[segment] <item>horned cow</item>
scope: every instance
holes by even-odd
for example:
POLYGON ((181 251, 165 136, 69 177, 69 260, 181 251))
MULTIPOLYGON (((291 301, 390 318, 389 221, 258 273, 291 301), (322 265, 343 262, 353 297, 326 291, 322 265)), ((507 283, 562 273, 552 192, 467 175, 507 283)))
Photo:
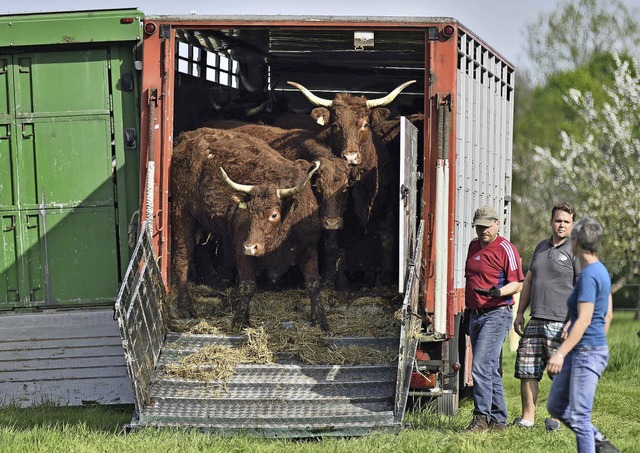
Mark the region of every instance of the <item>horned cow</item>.
MULTIPOLYGON (((346 208, 351 168, 345 159, 336 156, 309 131, 302 129, 295 129, 287 130, 272 126, 252 124, 236 121, 217 121, 210 124, 214 127, 224 129, 231 129, 242 132, 263 140, 271 147, 290 160, 304 159, 309 161, 318 160, 321 165, 317 172, 312 185, 312 189, 317 198, 320 205, 321 220, 323 229, 323 282, 328 286, 335 286, 336 272, 340 259, 343 254, 339 249, 336 230, 342 229, 344 222, 343 215, 346 208)), ((338 285, 342 289, 346 285, 342 280, 338 285)))
POLYGON ((260 140, 240 132, 203 128, 181 134, 173 152, 171 174, 173 262, 178 294, 178 313, 195 317, 196 313, 188 291, 188 268, 192 258, 197 227, 202 227, 215 238, 233 247, 237 272, 240 296, 235 308, 234 325, 240 327, 249 325, 249 311, 250 301, 256 289, 256 276, 265 270, 270 279, 277 280, 294 264, 300 267, 311 303, 311 321, 326 331, 328 327, 323 308, 319 299, 320 285, 317 248, 321 230, 318 203, 308 183, 321 164, 316 161, 310 169, 308 161, 300 160, 293 162, 285 158, 260 140))
POLYGON ((393 217, 396 211, 388 208, 393 205, 393 179, 395 174, 391 167, 391 161, 386 147, 378 132, 384 130, 390 113, 384 106, 392 102, 400 92, 416 80, 412 80, 398 86, 386 96, 376 99, 368 99, 363 96, 355 96, 348 93, 338 93, 332 101, 317 96, 300 84, 293 82, 287 82, 298 89, 312 103, 317 106, 312 112, 312 117, 321 125, 330 125, 329 133, 324 133, 322 137, 327 137, 334 153, 342 156, 353 165, 352 174, 353 186, 350 191, 348 210, 353 214, 360 228, 364 230, 363 240, 376 239, 382 246, 381 262, 377 277, 378 283, 387 283, 393 271, 394 241, 393 217))

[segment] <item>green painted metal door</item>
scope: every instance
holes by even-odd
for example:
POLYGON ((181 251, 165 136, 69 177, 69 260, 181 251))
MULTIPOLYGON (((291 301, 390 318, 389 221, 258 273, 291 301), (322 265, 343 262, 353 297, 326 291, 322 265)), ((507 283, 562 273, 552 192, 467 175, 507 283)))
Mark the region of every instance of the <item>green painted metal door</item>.
POLYGON ((79 50, 22 53, 0 56, 0 89, 0 175, 0 212, 2 224, 2 249, 0 256, 0 308, 84 305, 113 302, 119 283, 118 246, 114 176, 113 120, 108 48, 79 50))

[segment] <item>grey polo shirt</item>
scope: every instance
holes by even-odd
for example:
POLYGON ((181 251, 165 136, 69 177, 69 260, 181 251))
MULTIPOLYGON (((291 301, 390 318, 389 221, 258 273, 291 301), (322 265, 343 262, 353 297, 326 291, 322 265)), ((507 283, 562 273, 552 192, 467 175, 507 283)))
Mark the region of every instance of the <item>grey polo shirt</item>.
POLYGON ((564 243, 557 247, 553 246, 551 238, 540 242, 536 247, 529 269, 532 273, 532 284, 530 300, 530 308, 532 318, 556 321, 565 321, 567 314, 567 300, 580 273, 580 266, 579 261, 573 254, 571 248, 571 241, 569 237, 564 243))

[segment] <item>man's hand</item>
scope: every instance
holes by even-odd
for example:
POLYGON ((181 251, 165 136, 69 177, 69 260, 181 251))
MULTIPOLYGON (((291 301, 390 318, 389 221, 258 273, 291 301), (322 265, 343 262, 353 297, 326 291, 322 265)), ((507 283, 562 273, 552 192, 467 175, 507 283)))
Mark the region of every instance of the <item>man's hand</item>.
POLYGON ((473 290, 477 293, 485 296, 496 297, 501 297, 501 292, 499 288, 495 285, 494 284, 491 288, 487 289, 474 288, 473 290))
POLYGON ((520 336, 523 336, 524 332, 524 315, 519 313, 517 313, 515 318, 514 321, 514 329, 516 333, 520 336))

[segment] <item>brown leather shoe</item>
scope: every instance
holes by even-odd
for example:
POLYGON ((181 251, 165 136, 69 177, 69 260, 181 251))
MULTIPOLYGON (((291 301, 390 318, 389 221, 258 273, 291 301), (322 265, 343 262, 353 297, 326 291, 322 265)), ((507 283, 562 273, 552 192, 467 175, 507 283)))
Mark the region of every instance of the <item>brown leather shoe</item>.
POLYGON ((466 431, 475 433, 482 432, 489 430, 489 425, 484 415, 474 415, 473 419, 467 427, 466 431))
POLYGON ((489 428, 493 431, 503 431, 506 429, 506 425, 503 424, 499 424, 492 419, 490 423, 489 424, 489 428))

